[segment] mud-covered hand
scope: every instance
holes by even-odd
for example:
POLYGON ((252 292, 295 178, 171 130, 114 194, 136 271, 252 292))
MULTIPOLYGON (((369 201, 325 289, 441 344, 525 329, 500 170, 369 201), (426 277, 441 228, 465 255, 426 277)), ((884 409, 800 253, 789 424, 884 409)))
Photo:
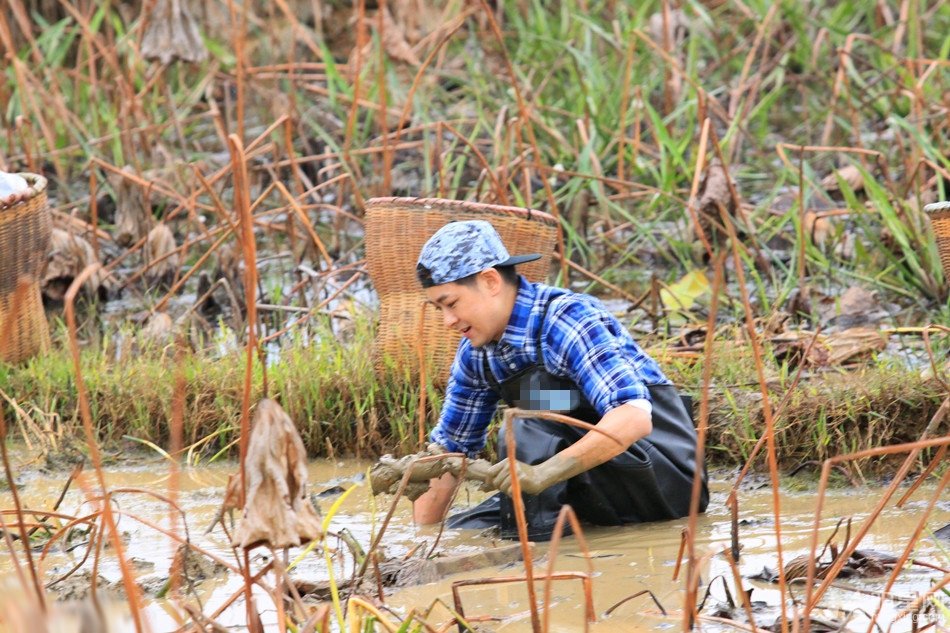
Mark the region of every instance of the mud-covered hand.
MULTIPOLYGON (((576 474, 574 460, 566 459, 559 455, 555 455, 538 465, 529 465, 516 461, 516 470, 522 493, 527 494, 538 494, 552 485, 562 482, 576 474)), ((512 488, 511 471, 507 458, 489 468, 489 480, 492 486, 510 496, 512 488)))

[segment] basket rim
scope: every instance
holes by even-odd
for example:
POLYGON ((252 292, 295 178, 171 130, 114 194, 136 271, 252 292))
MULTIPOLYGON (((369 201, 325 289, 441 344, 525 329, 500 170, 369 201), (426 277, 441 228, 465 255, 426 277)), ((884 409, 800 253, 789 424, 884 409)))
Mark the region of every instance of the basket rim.
POLYGON ((558 224, 557 218, 549 213, 528 208, 500 205, 470 201, 435 198, 411 197, 375 197, 366 201, 366 207, 385 207, 398 205, 425 208, 453 208, 505 215, 514 215, 529 220, 536 219, 546 224, 554 226, 558 224))
POLYGON ((923 209, 926 213, 932 214, 946 211, 950 211, 950 201, 943 201, 941 202, 936 202, 925 205, 923 209))
POLYGON ((21 172, 16 174, 20 176, 30 185, 27 189, 13 193, 5 197, 0 197, 0 209, 6 209, 28 201, 45 192, 47 185, 47 179, 41 175, 28 172, 21 172))

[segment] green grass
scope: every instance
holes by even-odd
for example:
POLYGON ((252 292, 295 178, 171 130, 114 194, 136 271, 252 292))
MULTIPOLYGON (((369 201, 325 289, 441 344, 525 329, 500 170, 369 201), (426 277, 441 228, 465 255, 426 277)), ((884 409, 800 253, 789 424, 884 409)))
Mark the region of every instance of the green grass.
MULTIPOLYGON (((419 383, 403 369, 390 366, 380 374, 374 368, 372 342, 375 327, 372 321, 361 317, 349 342, 343 343, 318 326, 307 340, 297 336, 267 368, 269 391, 295 422, 310 454, 373 457, 383 452, 411 452, 418 449, 419 383)), ((235 455, 244 377, 244 351, 238 350, 222 356, 190 352, 176 357, 171 347, 163 358, 160 350, 117 358, 114 353, 83 352, 82 370, 98 435, 107 447, 116 447, 125 436, 167 447, 177 378, 182 375, 184 395, 183 441, 192 463, 213 458, 229 447, 235 455)), ((941 384, 899 364, 874 361, 848 371, 808 372, 782 411, 775 409, 791 387, 792 368, 774 361, 767 352, 765 360, 779 462, 786 469, 839 454, 917 439, 943 398, 941 384)), ((0 389, 16 402, 3 404, 9 426, 22 429, 18 434, 52 453, 80 450, 68 438, 81 436, 75 378, 67 351, 57 348, 48 356, 37 357, 21 367, 0 366, 0 389)), ((710 396, 708 455, 712 466, 742 465, 763 433, 763 403, 750 347, 720 343, 721 352, 714 355, 710 396)), ((688 362, 660 353, 666 373, 685 391, 692 393, 698 417, 704 361, 688 362)), ((440 387, 427 383, 427 428, 434 424, 441 400, 440 387)), ((256 362, 252 402, 262 397, 263 373, 256 362)), ((873 470, 893 466, 891 462, 865 460, 859 467, 873 470)))

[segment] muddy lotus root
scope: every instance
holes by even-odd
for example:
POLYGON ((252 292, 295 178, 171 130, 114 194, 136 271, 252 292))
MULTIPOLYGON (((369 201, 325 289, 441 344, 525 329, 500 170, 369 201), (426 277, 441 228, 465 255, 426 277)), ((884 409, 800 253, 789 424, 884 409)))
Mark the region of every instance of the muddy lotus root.
POLYGON ((321 521, 306 492, 308 469, 304 445, 291 419, 277 403, 268 398, 259 403, 254 420, 245 461, 246 497, 241 520, 232 543, 247 550, 264 544, 278 550, 299 545, 322 538, 321 521))

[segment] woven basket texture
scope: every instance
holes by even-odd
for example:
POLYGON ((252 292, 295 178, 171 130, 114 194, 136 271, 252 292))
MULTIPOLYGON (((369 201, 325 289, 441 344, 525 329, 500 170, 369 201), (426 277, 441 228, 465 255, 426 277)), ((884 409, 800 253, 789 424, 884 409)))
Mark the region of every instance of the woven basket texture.
POLYGON ((459 334, 445 327, 441 314, 431 306, 425 307, 426 296, 415 275, 415 266, 423 244, 440 228, 451 221, 486 220, 494 226, 511 255, 539 253, 543 256, 538 260, 518 266, 518 271, 531 281, 544 281, 549 271, 557 234, 557 220, 549 214, 520 208, 429 198, 375 198, 367 201, 365 220, 367 269, 380 298, 379 324, 375 344, 375 366, 381 371, 388 362, 403 370, 408 369, 411 376, 418 376, 420 349, 426 362, 427 374, 436 384, 445 384, 460 338, 459 334))
POLYGON ((942 202, 927 205, 923 208, 929 216, 943 270, 946 278, 950 280, 950 202, 942 202))
POLYGON ((19 363, 50 347, 50 333, 43 306, 40 285, 41 272, 49 254, 51 231, 51 217, 47 204, 46 179, 36 174, 22 173, 30 187, 25 193, 0 200, 0 332, 5 343, 0 351, 0 360, 10 363, 19 363), (21 280, 29 286, 20 294, 21 304, 15 307, 17 288, 21 280), (16 319, 12 319, 15 311, 16 319))

